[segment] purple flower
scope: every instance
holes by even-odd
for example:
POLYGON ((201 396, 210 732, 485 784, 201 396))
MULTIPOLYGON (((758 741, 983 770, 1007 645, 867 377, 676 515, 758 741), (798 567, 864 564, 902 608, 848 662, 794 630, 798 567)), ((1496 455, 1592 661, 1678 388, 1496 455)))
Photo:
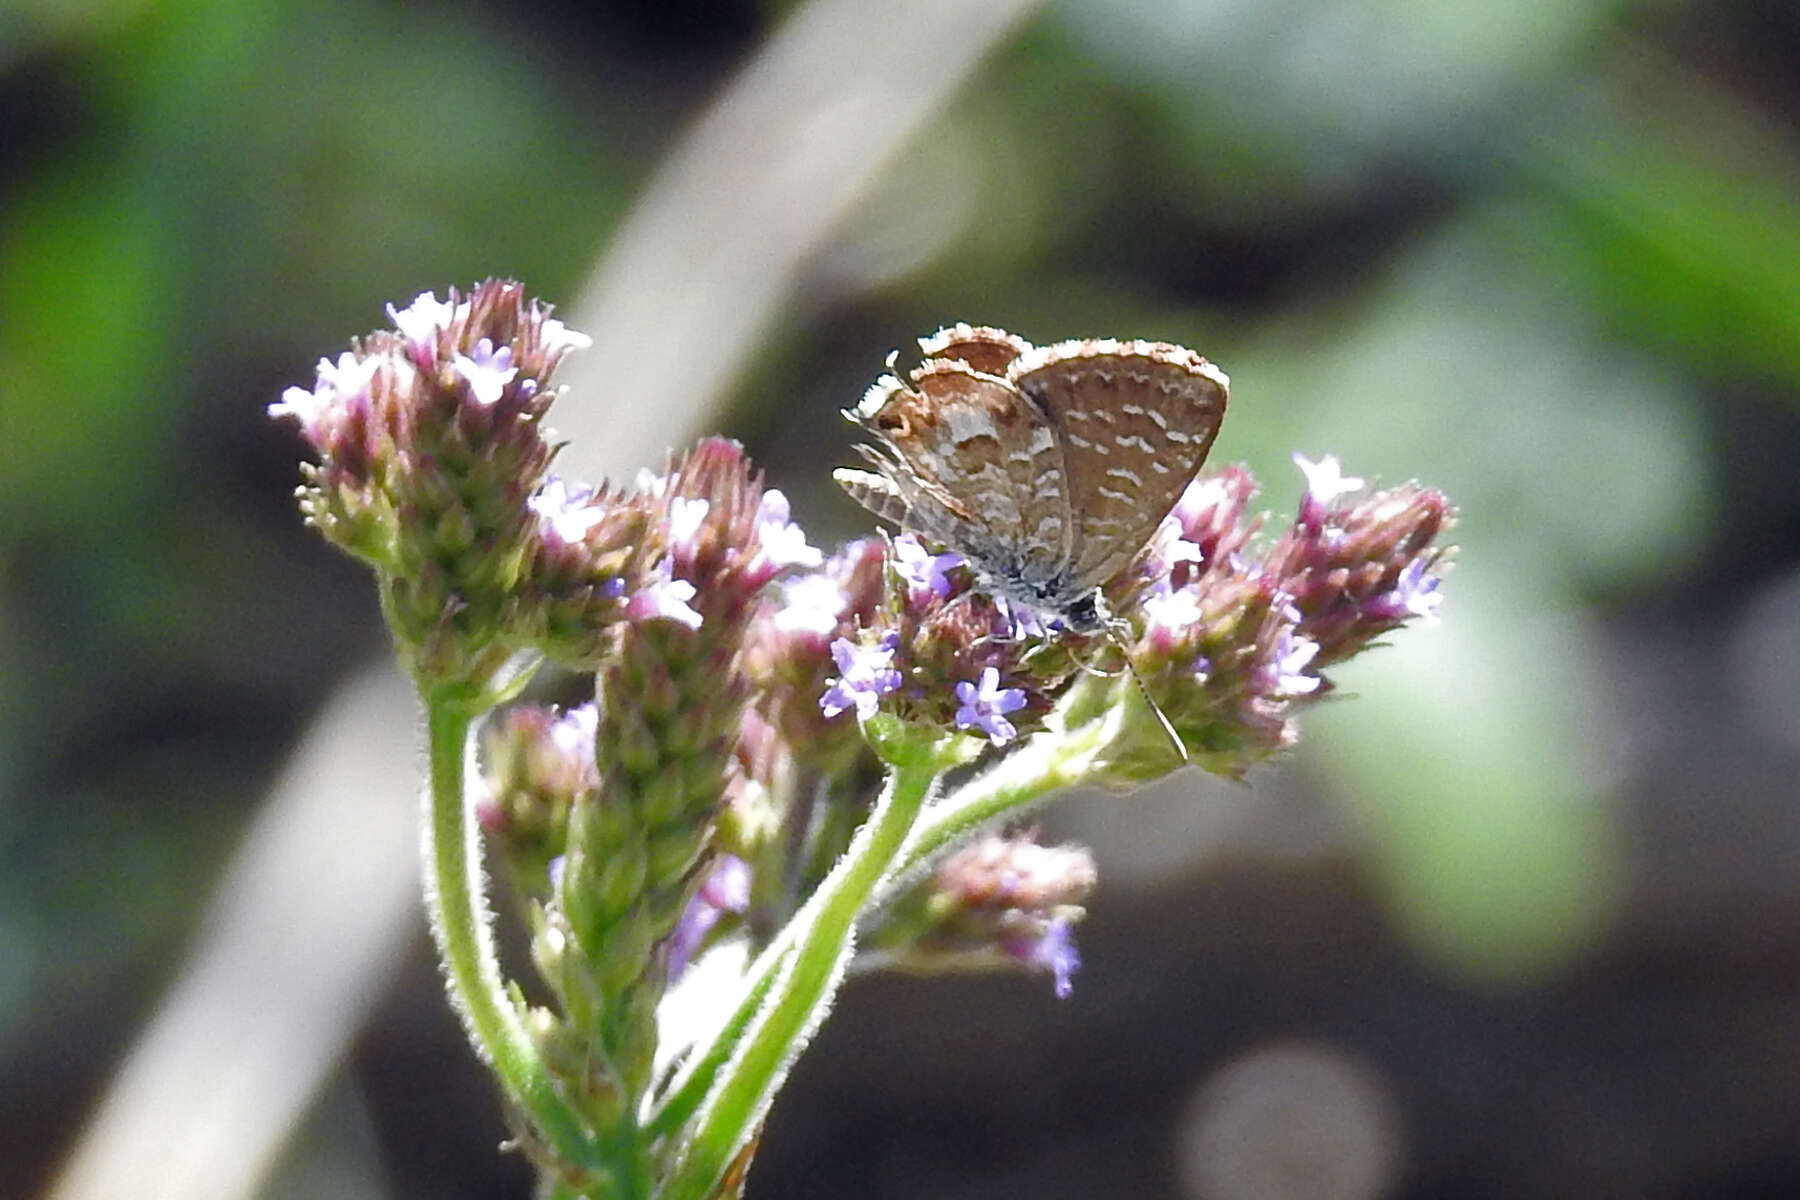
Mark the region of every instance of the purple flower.
POLYGON ((700 896, 709 903, 724 911, 740 913, 748 908, 751 892, 751 872, 748 864, 736 856, 725 854, 720 857, 701 889, 700 896))
POLYGON ((717 859, 703 884, 691 900, 669 939, 668 978, 671 983, 683 973, 706 936, 725 913, 742 913, 748 908, 751 880, 749 866, 737 856, 724 854, 717 859))
POLYGON ((902 534, 893 540, 896 570, 909 587, 910 598, 916 603, 921 602, 930 594, 940 598, 948 597, 953 587, 946 573, 964 564, 964 559, 960 555, 948 552, 933 555, 929 553, 914 535, 902 534))
POLYGON ((1057 916, 1050 920, 1041 936, 1030 939, 1017 939, 1006 945, 1007 952, 1020 962, 1051 971, 1056 997, 1066 1000, 1072 993, 1072 976, 1082 963, 1074 938, 1073 922, 1065 916, 1057 916))
POLYGON ((1427 574, 1427 565, 1423 557, 1412 561, 1403 571, 1392 592, 1374 599, 1370 604, 1371 615, 1379 619, 1400 619, 1406 616, 1420 617, 1426 624, 1436 624, 1439 620, 1437 612, 1444 598, 1438 591, 1441 581, 1439 577, 1427 574))
POLYGON ((528 508, 540 518, 552 540, 566 544, 575 544, 583 541, 588 533, 605 519, 606 510, 593 502, 596 489, 584 484, 570 485, 558 476, 550 476, 527 501, 528 508))
POLYGON ((1043 615, 1027 604, 998 595, 992 597, 992 601, 1008 625, 1010 638, 1016 641, 1031 637, 1045 638, 1049 636, 1043 615))
POLYGON ((836 630, 847 599, 837 582, 828 576, 815 574, 802 576, 788 581, 783 586, 784 604, 773 614, 773 625, 782 633, 811 633, 823 638, 836 630))
POLYGON ((552 722, 548 731, 550 744, 576 766, 578 777, 585 781, 588 787, 598 783, 595 747, 598 725, 598 710, 596 704, 588 702, 569 709, 552 722))
POLYGON ((827 719, 852 708, 856 710, 859 720, 868 718, 876 712, 881 697, 898 690, 902 682, 901 672, 890 665, 898 643, 898 636, 890 633, 875 647, 865 647, 846 638, 835 639, 829 648, 840 672, 840 677, 831 681, 820 699, 820 708, 827 719))
POLYGON ((499 402, 506 386, 518 375, 518 368, 513 365, 511 346, 494 347, 490 339, 482 338, 477 344, 472 355, 455 354, 452 360, 453 367, 466 380, 477 403, 487 407, 499 402))
POLYGON ((1321 681, 1318 677, 1305 674, 1305 670, 1319 650, 1318 644, 1310 639, 1295 634, 1292 629, 1283 629, 1276 646, 1271 669, 1274 677, 1270 691, 1276 696, 1292 697, 1310 694, 1320 686, 1321 681))
POLYGON ((757 532, 761 558, 775 568, 792 567, 815 568, 823 563, 823 552, 807 543, 804 530, 790 519, 790 505, 784 494, 779 489, 769 489, 763 493, 757 516, 757 532))
POLYGON ((984 669, 978 684, 966 681, 956 683, 955 692, 961 706, 954 717, 957 728, 984 731, 995 746, 1003 745, 1017 737, 1016 729, 1004 716, 1026 705, 1026 693, 1020 688, 999 688, 999 672, 991 666, 984 669))
POLYGON ((689 604, 698 595, 695 585, 685 579, 673 578, 669 561, 664 559, 658 569, 658 577, 636 594, 628 604, 627 617, 636 620, 654 619, 658 618, 672 620, 696 630, 701 626, 704 617, 689 604))

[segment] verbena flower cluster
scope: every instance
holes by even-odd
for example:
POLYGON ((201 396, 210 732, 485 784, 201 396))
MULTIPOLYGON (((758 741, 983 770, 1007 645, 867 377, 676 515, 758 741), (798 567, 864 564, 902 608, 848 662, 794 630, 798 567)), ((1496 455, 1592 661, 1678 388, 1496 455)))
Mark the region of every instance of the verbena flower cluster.
MULTIPOLYGON (((907 532, 866 537, 827 553, 811 544, 782 492, 766 487, 737 444, 711 438, 627 486, 580 483, 551 473, 556 441, 544 425, 560 360, 588 343, 512 282, 489 281, 464 294, 422 295, 276 403, 270 414, 295 420, 314 452, 298 497, 310 524, 375 570, 384 611, 430 712, 487 713, 467 809, 528 913, 538 985, 498 988, 496 1035, 483 1024, 482 973, 447 967, 476 1042, 487 1056, 516 1021, 526 1066, 505 1078, 520 1145, 538 1161, 554 1196, 703 1196, 730 1176, 718 1154, 705 1138, 756 1033, 821 921, 887 785, 924 754, 934 778, 953 764, 996 757, 994 772, 924 805, 925 836, 858 884, 865 963, 1039 969, 1066 996, 1079 960, 1072 935, 1096 874, 1088 853, 988 827, 1069 782, 1127 785, 1191 762, 1233 777, 1295 742, 1294 715, 1332 689, 1325 671, 1404 623, 1435 618, 1450 510, 1442 494, 1417 484, 1370 490, 1331 459, 1296 459, 1308 484, 1296 519, 1280 528, 1249 510, 1257 485, 1236 465, 1195 479, 1136 561, 1103 588, 1114 628, 1080 633, 983 592, 968 562, 907 532), (659 1074, 658 1009, 668 989, 712 948, 730 942, 758 955, 741 1011, 675 1080, 659 1074), (508 702, 542 660, 593 678, 592 701, 565 710, 508 702)), ((456 884, 438 880, 440 941, 451 961, 457 950, 456 884)))

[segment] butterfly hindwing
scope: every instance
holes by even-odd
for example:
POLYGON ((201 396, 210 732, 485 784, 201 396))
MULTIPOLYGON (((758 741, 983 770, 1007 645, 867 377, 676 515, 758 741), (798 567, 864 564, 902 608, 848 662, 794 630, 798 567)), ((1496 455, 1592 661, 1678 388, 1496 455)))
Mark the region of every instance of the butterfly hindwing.
POLYGON ((1195 352, 1163 342, 1069 341, 1035 350, 1013 362, 1008 377, 1046 414, 1065 446, 1070 509, 1077 516, 1076 549, 1071 566, 1071 586, 1085 590, 1106 582, 1142 549, 1203 463, 1220 428, 1228 397, 1228 382, 1223 373, 1195 352))

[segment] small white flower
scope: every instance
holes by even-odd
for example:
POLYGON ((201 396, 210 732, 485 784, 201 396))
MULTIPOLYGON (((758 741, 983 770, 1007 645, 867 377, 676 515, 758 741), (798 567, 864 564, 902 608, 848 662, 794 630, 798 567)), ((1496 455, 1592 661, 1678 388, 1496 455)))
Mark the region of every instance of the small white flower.
POLYGON ((1192 524, 1201 514, 1207 513, 1230 500, 1230 494, 1221 478, 1216 475, 1190 482, 1172 509, 1172 518, 1182 527, 1192 524))
POLYGON ((569 328, 560 320, 553 318, 545 318, 540 329, 540 341, 545 351, 549 354, 554 355, 560 352, 589 349, 593 343, 589 336, 569 328))
POLYGON ((1161 559, 1166 569, 1171 569, 1176 565, 1186 563, 1203 564, 1205 560, 1203 549, 1197 542, 1178 536, 1165 544, 1160 553, 1161 559))
POLYGON ((595 743, 598 725, 598 712, 596 704, 588 702, 566 710, 551 723, 548 733, 550 743, 574 768, 575 773, 586 787, 598 783, 595 756, 595 743))
POLYGON ((272 418, 295 417, 304 428, 310 429, 314 427, 330 401, 329 391, 325 395, 297 386, 290 386, 284 390, 281 400, 267 406, 267 413, 272 418))
POLYGON ((669 539, 672 546, 684 549, 691 548, 710 509, 710 502, 704 498, 678 497, 671 499, 669 509, 669 539))
POLYGON ((1200 622, 1202 611, 1198 596, 1192 588, 1172 588, 1155 590, 1142 601, 1142 610, 1150 623, 1175 633, 1185 630, 1200 622))
POLYGON ((847 599, 836 582, 824 575, 807 575, 788 581, 783 588, 784 603, 774 614, 773 622, 777 630, 786 633, 811 633, 822 637, 835 631, 847 599))
POLYGON ((1315 463, 1296 451, 1291 457, 1306 478, 1308 495, 1319 504, 1327 504, 1340 495, 1355 491, 1365 485, 1364 478, 1345 476, 1335 455, 1327 454, 1315 463))
POLYGON ((387 306, 387 312, 396 327, 416 348, 427 349, 435 346, 439 333, 449 327, 457 314, 458 307, 448 302, 438 301, 433 291, 419 294, 407 308, 396 310, 392 303, 387 306))
POLYGON ((550 733, 551 739, 558 749, 578 753, 584 751, 591 754, 597 730, 598 714, 597 707, 592 701, 567 709, 552 723, 550 733))
POLYGON ((641 592, 630 610, 634 616, 669 619, 696 631, 703 624, 703 615, 690 605, 697 594, 696 586, 689 581, 666 575, 651 583, 641 592))
POLYGON ((546 525, 554 539, 566 544, 580 543, 591 530, 605 519, 606 513, 602 507, 593 503, 594 488, 579 484, 572 487, 559 477, 551 476, 527 502, 528 506, 546 525))
POLYGON ((813 568, 823 564, 823 555, 821 551, 807 543, 804 530, 790 519, 790 508, 786 496, 778 489, 769 489, 762 495, 757 518, 757 534, 762 558, 771 566, 813 568))
POLYGON ((309 434, 315 431, 330 409, 368 401, 372 384, 384 361, 378 355, 361 358, 347 351, 340 355, 336 363, 321 357, 316 367, 314 388, 310 391, 299 387, 289 387, 283 393, 281 400, 269 406, 267 412, 273 418, 292 416, 299 420, 309 434))

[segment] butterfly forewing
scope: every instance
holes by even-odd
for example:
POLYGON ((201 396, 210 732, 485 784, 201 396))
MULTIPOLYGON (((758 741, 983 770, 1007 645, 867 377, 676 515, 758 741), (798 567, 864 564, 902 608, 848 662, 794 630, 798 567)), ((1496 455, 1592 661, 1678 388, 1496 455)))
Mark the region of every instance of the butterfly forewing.
POLYGON ((1067 496, 1076 523, 1073 560, 1067 571, 1070 591, 1081 594, 1107 581, 1142 549, 1202 464, 1220 427, 1228 400, 1225 374, 1192 351, 1165 343, 1092 341, 1063 343, 1035 350, 1015 361, 1008 375, 1045 415, 1066 447, 1067 496))
MULTIPOLYGON (((1000 553, 1009 568, 1039 579, 1061 573, 1069 559, 1072 532, 1061 449, 1042 414, 1007 381, 975 371, 959 360, 931 360, 911 374, 911 386, 895 387, 873 411, 858 411, 864 425, 879 437, 906 468, 896 478, 903 493, 912 490, 945 513, 923 513, 918 527, 983 558, 1000 553), (948 519, 952 529, 933 528, 948 519)), ((909 496, 916 510, 921 502, 909 496)))

